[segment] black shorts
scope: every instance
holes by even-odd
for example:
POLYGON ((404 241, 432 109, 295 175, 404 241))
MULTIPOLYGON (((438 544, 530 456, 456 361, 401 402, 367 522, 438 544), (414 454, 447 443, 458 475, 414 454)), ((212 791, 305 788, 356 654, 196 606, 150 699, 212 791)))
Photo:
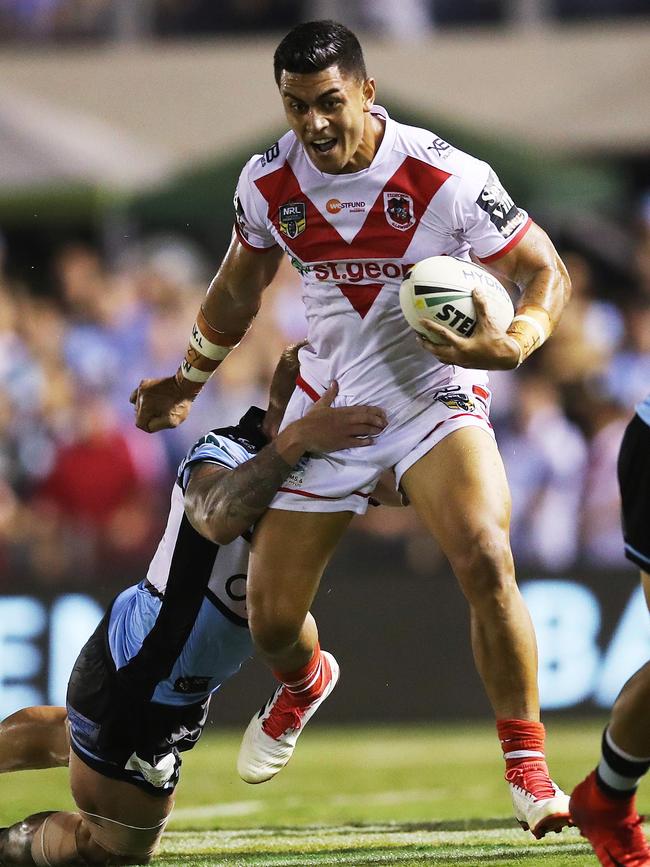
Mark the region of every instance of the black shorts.
POLYGON ((132 783, 155 795, 169 796, 178 782, 181 762, 180 752, 191 749, 200 738, 208 713, 210 697, 193 704, 174 706, 157 703, 126 693, 117 675, 108 640, 109 608, 95 631, 82 649, 73 668, 68 685, 67 702, 71 747, 82 761, 102 775, 132 783))
POLYGON ((636 414, 626 429, 619 453, 618 466, 618 473, 622 502, 622 518, 626 557, 637 565, 645 572, 650 573, 650 427, 636 414))

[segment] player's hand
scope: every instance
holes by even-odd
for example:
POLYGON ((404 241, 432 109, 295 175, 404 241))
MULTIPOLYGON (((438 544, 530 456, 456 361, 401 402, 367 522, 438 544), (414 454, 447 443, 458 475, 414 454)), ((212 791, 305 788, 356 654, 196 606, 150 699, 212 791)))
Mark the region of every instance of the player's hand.
POLYGON ((193 398, 182 392, 174 376, 160 379, 143 379, 130 396, 130 401, 135 407, 136 416, 135 421, 137 427, 147 432, 152 433, 163 429, 176 427, 184 421, 190 410, 193 398))
POLYGON ((455 334, 448 329, 431 320, 422 318, 420 322, 425 329, 442 342, 435 344, 421 336, 417 336, 420 346, 443 363, 476 369, 501 370, 515 369, 519 361, 519 355, 515 341, 499 328, 489 313, 485 299, 481 291, 474 289, 473 297, 477 318, 476 326, 471 336, 463 337, 455 334))
POLYGON ((294 463, 304 452, 315 452, 326 453, 348 448, 359 448, 372 445, 374 438, 381 433, 387 424, 386 414, 380 407, 364 405, 339 407, 331 407, 338 393, 338 384, 335 380, 304 417, 287 426, 276 439, 276 446, 280 449, 286 448, 287 462, 294 463), (295 449, 299 450, 296 456, 295 449), (295 460, 290 459, 295 455, 295 460))

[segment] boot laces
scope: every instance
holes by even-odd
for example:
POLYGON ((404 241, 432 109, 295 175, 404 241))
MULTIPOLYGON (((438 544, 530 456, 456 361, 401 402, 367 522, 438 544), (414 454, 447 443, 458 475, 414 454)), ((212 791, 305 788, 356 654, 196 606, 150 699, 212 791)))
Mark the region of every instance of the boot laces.
POLYGON ((556 791, 551 780, 545 763, 532 763, 529 765, 521 765, 506 772, 506 780, 530 793, 535 799, 542 800, 552 798, 556 796, 556 791))
POLYGON ((277 740, 287 733, 298 731, 302 725, 302 716, 305 708, 296 705, 291 695, 287 689, 283 688, 269 715, 262 723, 262 729, 269 736, 277 740))

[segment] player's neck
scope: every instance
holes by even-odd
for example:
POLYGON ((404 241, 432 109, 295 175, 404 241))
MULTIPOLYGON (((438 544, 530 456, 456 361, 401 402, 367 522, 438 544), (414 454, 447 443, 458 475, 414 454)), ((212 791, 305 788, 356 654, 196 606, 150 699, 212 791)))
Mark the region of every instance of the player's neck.
POLYGON ((370 166, 381 144, 385 131, 385 123, 383 118, 369 111, 364 118, 364 132, 359 146, 353 158, 340 173, 351 173, 361 171, 370 166))

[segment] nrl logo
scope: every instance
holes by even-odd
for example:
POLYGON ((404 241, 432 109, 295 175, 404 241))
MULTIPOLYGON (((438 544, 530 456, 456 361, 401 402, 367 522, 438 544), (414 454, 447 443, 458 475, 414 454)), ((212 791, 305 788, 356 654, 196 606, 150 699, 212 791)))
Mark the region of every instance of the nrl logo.
POLYGON ((414 206, 412 197, 407 194, 399 192, 384 192, 384 209, 386 218, 388 222, 392 227, 401 231, 405 231, 412 227, 416 221, 414 213, 414 206))
POLYGON ((298 202, 291 202, 280 205, 279 212, 279 227, 281 232, 289 238, 293 239, 303 232, 306 227, 306 207, 304 203, 298 202))

